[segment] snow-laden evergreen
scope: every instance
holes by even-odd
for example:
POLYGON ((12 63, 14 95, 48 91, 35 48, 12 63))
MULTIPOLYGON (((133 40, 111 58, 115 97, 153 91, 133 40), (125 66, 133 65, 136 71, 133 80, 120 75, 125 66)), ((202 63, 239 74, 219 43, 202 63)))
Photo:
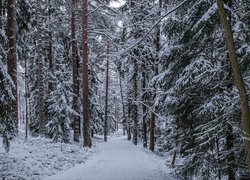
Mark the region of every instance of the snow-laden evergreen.
MULTIPOLYGON (((12 72, 7 60, 9 50, 8 33, 8 15, 10 6, 7 0, 0 0, 0 132, 6 151, 12 141, 15 152, 33 143, 40 146, 38 141, 45 142, 45 148, 59 148, 59 144, 69 148, 75 141, 82 145, 84 117, 83 110, 88 106, 89 127, 87 129, 93 137, 101 138, 108 123, 108 133, 112 133, 118 128, 123 128, 123 132, 133 144, 147 148, 166 159, 166 163, 178 179, 193 179, 197 178, 208 179, 233 179, 247 173, 247 169, 244 141, 248 140, 242 120, 241 97, 238 92, 240 88, 236 85, 234 67, 229 62, 230 58, 228 42, 219 14, 218 1, 212 0, 199 0, 193 1, 173 0, 169 1, 161 0, 134 0, 106 1, 96 0, 88 1, 88 26, 83 20, 83 1, 39 0, 21 0, 16 3, 16 34, 18 66, 17 79, 19 110, 19 126, 26 127, 26 142, 21 142, 19 138, 24 136, 22 128, 20 137, 15 136, 12 117, 14 113, 10 110, 14 105, 15 87, 8 72, 12 72), (88 89, 88 104, 83 106, 84 90, 88 89), (88 64, 83 64, 83 58, 83 54, 88 54, 88 64), (82 33, 87 31, 87 41, 82 42, 82 33), (107 62, 109 62, 109 76, 107 76, 107 62), (88 75, 87 81, 82 75, 88 75), (89 28, 83 29, 83 24, 89 28), (88 48, 82 48, 84 43, 88 48), (52 142, 51 146, 46 142, 52 142)), ((250 3, 246 0, 224 1, 228 23, 232 28, 234 46, 244 84, 248 96, 250 89, 250 72, 249 68, 250 46, 250 3)), ((19 165, 24 165, 17 160, 17 165, 9 163, 13 158, 0 151, 0 157, 8 162, 8 168, 0 171, 0 175, 5 174, 13 167, 20 169, 19 165)), ((15 172, 12 177, 28 177, 15 172)), ((50 166, 35 163, 35 166, 50 168, 50 166)), ((37 171, 31 170, 32 178, 36 176, 37 171)), ((31 153, 37 152, 37 148, 30 148, 31 153)), ((126 152, 127 164, 131 160, 126 152)), ((125 141, 124 137, 115 140, 125 141)), ((43 176, 52 174, 42 172, 43 176)), ((31 156, 25 155, 24 161, 31 156)), ((130 167, 135 170, 139 170, 134 166, 130 167)), ((135 154, 143 158, 139 152, 135 154)), ((114 143, 111 148, 116 148, 114 143)))

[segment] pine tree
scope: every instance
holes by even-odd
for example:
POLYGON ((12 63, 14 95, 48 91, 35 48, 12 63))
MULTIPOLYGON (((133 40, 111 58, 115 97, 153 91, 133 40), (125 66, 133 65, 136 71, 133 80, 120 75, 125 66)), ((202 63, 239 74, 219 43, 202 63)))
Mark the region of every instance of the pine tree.
POLYGON ((3 144, 7 152, 8 151, 9 151, 10 142, 15 126, 14 122, 12 120, 12 112, 8 110, 12 107, 11 106, 15 101, 15 97, 14 97, 12 92, 15 91, 15 86, 11 78, 8 74, 4 64, 2 62, 3 58, 0 54, 0 81, 1 79, 0 88, 1 95, 0 98, 0 133, 3 139, 3 144))
POLYGON ((54 72, 55 77, 54 78, 54 83, 56 86, 52 89, 54 89, 50 94, 48 100, 47 100, 49 105, 48 109, 50 114, 50 120, 47 124, 48 134, 51 137, 53 137, 54 141, 58 141, 69 142, 70 140, 70 130, 71 118, 77 113, 72 109, 71 108, 71 103, 70 98, 72 95, 71 90, 70 75, 70 71, 66 68, 70 66, 63 61, 64 60, 63 56, 61 56, 55 61, 54 66, 58 70, 54 72))
POLYGON ((250 119, 250 115, 248 99, 245 86, 240 70, 236 54, 233 35, 231 26, 227 19, 227 15, 225 10, 223 1, 221 0, 217 0, 217 3, 219 11, 220 18, 222 23, 225 30, 226 37, 228 50, 229 52, 229 57, 230 63, 233 73, 237 86, 240 95, 241 105, 242 121, 243 125, 244 143, 245 150, 247 162, 249 173, 250 171, 250 144, 248 140, 250 131, 249 121, 250 119))

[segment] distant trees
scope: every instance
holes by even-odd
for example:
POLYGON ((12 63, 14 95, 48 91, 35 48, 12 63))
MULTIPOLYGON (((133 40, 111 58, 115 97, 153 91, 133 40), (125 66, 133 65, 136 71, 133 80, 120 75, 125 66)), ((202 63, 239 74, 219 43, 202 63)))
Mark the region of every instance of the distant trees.
MULTIPOLYGON (((1 113, 3 118, 1 118, 1 134, 4 134, 6 144, 10 135, 10 131, 17 130, 18 111, 8 111, 6 108, 17 108, 17 94, 16 87, 18 86, 17 79, 17 57, 19 57, 19 67, 25 69, 26 73, 22 72, 18 75, 19 83, 24 84, 26 97, 21 97, 20 106, 26 104, 26 121, 29 126, 32 135, 39 135, 51 137, 56 141, 61 140, 59 141, 70 142, 70 130, 74 129, 74 140, 79 142, 81 120, 83 123, 82 110, 88 115, 89 121, 84 132, 88 134, 90 143, 90 132, 95 133, 103 133, 104 104, 98 103, 104 96, 104 92, 99 88, 104 83, 99 79, 102 72, 102 58, 98 58, 106 51, 100 51, 100 43, 104 42, 96 40, 102 36, 106 38, 111 34, 114 29, 110 19, 110 15, 107 15, 103 12, 112 10, 103 6, 100 11, 95 11, 99 3, 85 2, 80 10, 77 1, 72 1, 69 3, 58 1, 36 1, 22 0, 17 2, 17 8, 13 10, 16 7, 12 5, 13 1, 4 1, 2 0, 0 4, 1 25, 0 38, 2 42, 0 46, 1 72, 1 84, 3 95, 1 99, 1 113), (81 20, 78 13, 86 13, 83 17, 84 21, 82 24, 84 27, 78 25, 81 20), (15 33, 17 32, 18 38, 17 43, 19 48, 16 51, 15 42, 15 33), (84 30, 84 42, 80 37, 80 30, 84 30), (81 55, 84 55, 84 63, 80 62, 81 55), (86 10, 88 6, 91 11, 90 16, 86 10), (17 15, 18 23, 15 25, 15 15, 17 15), (8 5, 12 8, 7 13, 8 5), (81 104, 83 99, 85 99, 85 105, 81 104), (67 22, 71 17, 71 25, 67 22), (90 42, 90 50, 86 46, 90 42), (93 32, 99 27, 100 31, 93 32), (86 17, 90 17, 90 21, 86 20, 86 17), (4 68, 8 63, 8 69, 4 68), (82 52, 80 46, 84 47, 82 52), (71 6, 73 11, 69 11, 71 6), (7 14, 9 21, 7 24, 7 14), (105 30, 111 28, 109 32, 105 30), (81 70, 80 66, 85 66, 81 70), (81 77, 85 77, 82 82, 81 77), (26 74, 24 78, 22 73, 26 74), (14 118, 15 113, 17 118, 14 118), (87 34, 88 31, 92 32, 87 34)), ((110 131, 114 131, 114 117, 111 112, 107 117, 110 118, 108 126, 110 131)))

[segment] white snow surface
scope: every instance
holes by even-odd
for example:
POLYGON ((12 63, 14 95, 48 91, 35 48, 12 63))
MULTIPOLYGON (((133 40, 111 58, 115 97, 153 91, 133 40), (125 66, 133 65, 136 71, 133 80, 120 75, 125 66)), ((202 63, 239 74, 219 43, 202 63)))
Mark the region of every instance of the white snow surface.
POLYGON ((96 154, 89 159, 85 163, 77 165, 74 167, 50 177, 45 178, 45 180, 174 180, 171 176, 169 171, 165 165, 165 161, 164 158, 160 157, 145 149, 141 147, 141 145, 136 146, 131 143, 131 141, 127 141, 126 136, 122 136, 122 131, 119 131, 107 140, 109 141, 104 143, 101 137, 98 141, 94 140, 94 145, 96 149, 96 154))
POLYGON ((94 150, 83 148, 81 144, 74 143, 70 144, 58 143, 54 143, 51 139, 47 139, 40 137, 29 137, 27 141, 25 139, 25 134, 20 128, 19 136, 14 138, 11 142, 10 146, 10 150, 7 154, 2 145, 2 140, 0 137, 0 179, 9 180, 23 180, 21 179, 30 180, 36 180, 41 179, 44 177, 52 175, 64 170, 71 168, 77 164, 84 163, 88 157, 89 157, 93 154, 94 150))

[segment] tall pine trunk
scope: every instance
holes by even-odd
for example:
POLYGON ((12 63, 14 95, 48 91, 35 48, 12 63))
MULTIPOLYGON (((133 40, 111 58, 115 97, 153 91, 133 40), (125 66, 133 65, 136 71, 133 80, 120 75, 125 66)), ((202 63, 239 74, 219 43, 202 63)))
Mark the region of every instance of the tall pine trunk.
POLYGON ((147 74, 146 69, 147 71, 146 62, 147 60, 144 59, 142 63, 142 84, 143 94, 142 101, 144 102, 142 106, 143 115, 142 116, 143 123, 142 126, 143 142, 143 147, 147 148, 147 108, 145 104, 146 102, 146 98, 149 98, 144 96, 146 96, 145 92, 146 94, 146 85, 147 77, 146 72, 147 74))
MULTIPOLYGON (((156 54, 157 52, 156 58, 154 64, 154 76, 157 76, 158 74, 158 70, 159 58, 161 34, 160 25, 157 26, 155 42, 156 54)), ((155 112, 152 112, 151 116, 150 125, 150 138, 149 149, 152 151, 154 151, 155 145, 155 130, 156 122, 155 124, 156 118, 155 113, 156 111, 157 113, 157 107, 155 107, 154 110, 155 112)), ((158 16, 162 15, 161 14, 162 0, 159 0, 159 9, 158 16)), ((154 90, 153 95, 153 101, 155 101, 156 97, 156 90, 154 90)), ((155 86, 154 86, 155 88, 157 87, 155 86)))
MULTIPOLYGON (((133 96, 134 94, 133 100, 134 102, 132 104, 132 117, 134 125, 133 126, 133 142, 136 146, 138 142, 138 107, 137 103, 138 89, 137 79, 138 77, 138 66, 137 59, 135 58, 133 58, 134 71, 133 82, 133 96)), ((136 54, 135 52, 134 55, 136 54)), ((135 51, 137 51, 136 49, 135 51)))
MULTIPOLYGON (((49 70, 52 75, 53 72, 53 45, 52 43, 53 39, 52 35, 52 31, 51 27, 49 27, 49 31, 48 33, 49 37, 48 50, 48 58, 49 66, 49 70)), ((51 23, 51 15, 52 9, 51 0, 48 0, 49 9, 48 11, 48 15, 49 23, 51 23)), ((52 90, 53 92, 53 84, 50 80, 48 86, 49 94, 52 90)))
POLYGON ((83 133, 84 147, 91 147, 90 127, 89 120, 88 111, 89 113, 89 104, 88 100, 89 100, 88 94, 89 96, 88 69, 88 41, 87 43, 88 37, 87 29, 88 27, 88 0, 83 0, 83 4, 82 9, 83 9, 82 22, 82 48, 83 56, 82 54, 83 64, 83 73, 82 71, 83 77, 83 121, 83 133))
POLYGON ((123 135, 125 135, 126 127, 127 119, 126 121, 127 117, 126 119, 125 108, 123 95, 122 80, 122 76, 120 72, 119 74, 119 80, 120 90, 121 102, 122 106, 123 120, 122 122, 123 126, 123 135))
MULTIPOLYGON (((77 57, 77 51, 76 32, 76 23, 75 12, 76 4, 77 4, 76 0, 72 0, 71 19, 71 32, 72 54, 72 67, 73 85, 72 90, 73 88, 73 103, 72 101, 73 106, 73 110, 78 113, 79 113, 78 106, 78 99, 79 91, 78 93, 79 87, 78 80, 78 76, 77 57)), ((73 125, 74 131, 74 140, 75 142, 79 142, 80 130, 80 118, 78 115, 74 115, 73 125)))
POLYGON ((229 59, 233 74, 234 78, 236 82, 237 88, 239 92, 241 105, 242 120, 244 143, 245 152, 249 173, 250 171, 250 113, 249 108, 248 97, 246 91, 245 86, 238 62, 236 54, 232 30, 232 28, 227 18, 227 15, 225 10, 223 1, 221 0, 217 0, 217 2, 220 18, 225 31, 227 44, 229 55, 229 59))
POLYGON ((107 58, 106 69, 106 86, 105 101, 105 112, 104 127, 104 141, 107 142, 108 126, 108 94, 109 86, 108 88, 109 80, 109 61, 107 58))
POLYGON ((16 43, 16 1, 14 0, 8 0, 8 12, 7 10, 8 20, 7 30, 8 40, 8 51, 7 64, 8 72, 15 86, 13 93, 14 97, 15 97, 15 101, 12 102, 10 111, 13 112, 12 119, 12 120, 14 127, 14 131, 17 132, 18 130, 18 97, 17 78, 17 62, 16 43))
POLYGON ((37 80, 38 94, 37 111, 39 123, 39 132, 40 134, 44 134, 45 132, 46 121, 45 120, 45 114, 44 109, 45 111, 44 96, 44 69, 43 48, 42 42, 43 34, 42 36, 43 31, 43 27, 42 29, 43 23, 43 1, 39 0, 37 0, 37 24, 37 60, 37 66, 38 64, 37 71, 37 80))
POLYGON ((131 140, 131 103, 129 99, 128 106, 128 113, 127 124, 126 122, 127 126, 127 139, 130 140, 131 140))
POLYGON ((28 79, 28 71, 27 62, 27 58, 25 58, 25 111, 26 109, 25 116, 25 120, 26 118, 25 125, 25 140, 29 139, 28 138, 28 133, 29 121, 30 123, 29 118, 29 94, 28 79))

